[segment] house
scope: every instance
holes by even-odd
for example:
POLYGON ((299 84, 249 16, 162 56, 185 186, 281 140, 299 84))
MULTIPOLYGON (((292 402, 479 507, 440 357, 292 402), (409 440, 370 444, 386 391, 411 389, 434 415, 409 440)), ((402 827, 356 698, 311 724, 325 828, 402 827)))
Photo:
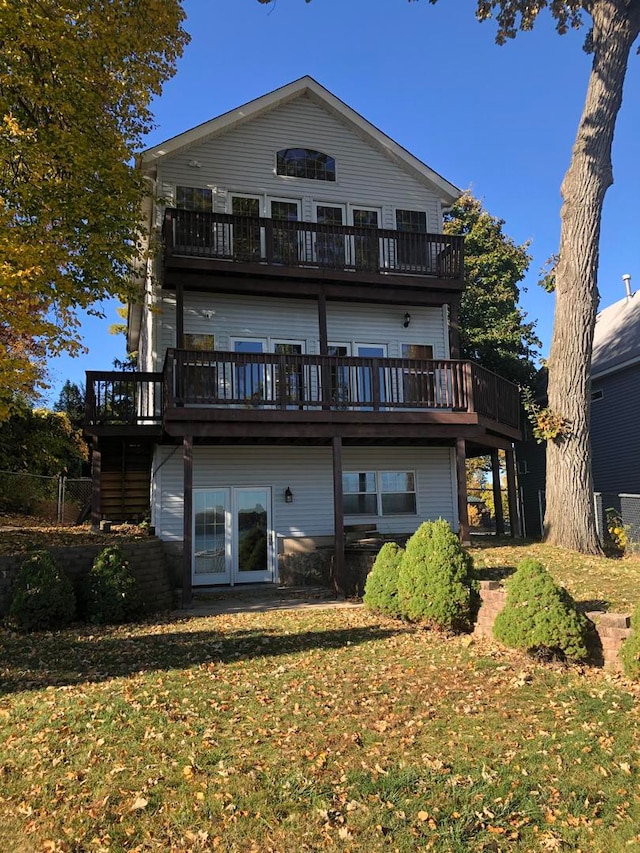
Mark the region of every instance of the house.
MULTIPOLYGON (((640 495, 640 429, 637 423, 637 412, 640 399, 640 295, 632 293, 629 276, 623 276, 627 290, 624 298, 601 310, 596 317, 591 366, 591 398, 590 431, 593 481, 597 521, 600 534, 604 534, 606 510, 611 507, 621 514, 625 522, 635 528, 640 527, 640 499, 631 497, 640 495)), ((542 536, 546 471, 544 445, 537 445, 525 427, 525 440, 516 446, 517 462, 525 535, 535 537, 542 536)), ((536 394, 542 405, 546 405, 546 370, 536 394)))
POLYGON ((193 585, 277 582, 278 555, 298 549, 333 548, 336 585, 343 585, 345 526, 358 525, 389 535, 412 533, 423 520, 442 517, 466 532, 465 453, 507 451, 514 501, 512 442, 520 436, 518 390, 512 384, 470 362, 459 360, 458 308, 463 288, 463 239, 442 234, 443 212, 460 191, 308 76, 146 150, 138 162, 152 191, 146 209, 150 237, 160 248, 140 274, 140 301, 129 307, 128 345, 138 353, 138 373, 88 372, 86 431, 93 443, 93 522, 149 514, 156 532, 182 561, 184 600, 189 601, 193 585))

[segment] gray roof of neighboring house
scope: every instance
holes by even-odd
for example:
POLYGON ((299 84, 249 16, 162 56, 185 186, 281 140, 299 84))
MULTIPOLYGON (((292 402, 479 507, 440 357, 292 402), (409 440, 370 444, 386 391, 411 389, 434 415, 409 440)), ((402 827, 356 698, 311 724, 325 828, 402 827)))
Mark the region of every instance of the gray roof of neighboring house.
POLYGON ((640 291, 633 295, 622 299, 599 312, 597 316, 594 337, 591 370, 592 378, 618 370, 640 361, 640 291))

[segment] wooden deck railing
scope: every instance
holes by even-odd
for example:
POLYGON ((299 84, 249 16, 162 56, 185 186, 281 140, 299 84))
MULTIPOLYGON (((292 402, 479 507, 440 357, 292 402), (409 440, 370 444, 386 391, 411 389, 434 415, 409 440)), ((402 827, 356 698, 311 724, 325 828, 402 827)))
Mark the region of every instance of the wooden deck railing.
POLYGON ((199 408, 296 411, 340 411, 379 412, 429 410, 476 413, 514 429, 519 427, 520 406, 518 387, 469 361, 352 357, 288 354, 209 352, 169 349, 167 353, 163 373, 88 372, 87 377, 87 425, 160 424, 164 413, 177 408, 193 407, 193 417, 197 420, 199 408))
POLYGON ((163 373, 120 371, 86 371, 85 426, 154 426, 162 423, 163 397, 163 373))
POLYGON ((284 267, 313 268, 360 273, 398 273, 461 280, 463 276, 463 236, 409 232, 375 228, 290 221, 207 212, 189 211, 170 208, 165 211, 163 235, 167 257, 182 256, 206 258, 239 263, 255 263, 284 267))

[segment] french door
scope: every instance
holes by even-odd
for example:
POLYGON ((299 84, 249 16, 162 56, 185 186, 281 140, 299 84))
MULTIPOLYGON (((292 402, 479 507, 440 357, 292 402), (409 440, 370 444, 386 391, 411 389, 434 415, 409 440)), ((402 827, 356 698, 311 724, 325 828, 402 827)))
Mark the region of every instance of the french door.
POLYGON ((194 490, 192 580, 194 585, 229 584, 271 582, 274 578, 274 563, 275 559, 271 515, 271 488, 267 486, 251 487, 234 487, 200 490, 194 490))
POLYGON ((355 229, 354 244, 354 261, 356 269, 360 271, 378 272, 381 266, 381 260, 380 239, 378 234, 381 218, 381 210, 377 208, 352 208, 353 225, 355 229))
POLYGON ((300 202, 296 200, 269 198, 268 205, 270 216, 273 221, 271 240, 271 246, 267 248, 267 254, 270 255, 273 263, 289 266, 297 266, 300 260, 300 233, 293 223, 300 221, 300 202))
POLYGON ((346 210, 345 205, 331 205, 315 203, 315 209, 316 221, 318 225, 315 242, 315 259, 319 266, 324 266, 334 269, 341 269, 345 266, 346 254, 345 234, 336 234, 333 226, 342 226, 345 220, 346 210))

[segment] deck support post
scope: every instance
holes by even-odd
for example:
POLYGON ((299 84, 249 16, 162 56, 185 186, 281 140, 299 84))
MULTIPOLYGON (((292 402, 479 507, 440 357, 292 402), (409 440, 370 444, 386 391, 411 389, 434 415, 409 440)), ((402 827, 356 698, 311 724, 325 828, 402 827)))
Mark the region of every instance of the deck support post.
POLYGON ((504 536, 505 531, 504 520, 504 515, 502 505, 502 497, 500 475, 499 451, 496 447, 491 450, 491 461, 493 488, 494 508, 496 531, 496 537, 504 536))
POLYGON ((91 465, 92 488, 91 495, 91 519, 92 529, 95 531, 99 530, 101 518, 101 451, 98 438, 94 437, 92 440, 91 465))
POLYGON ((505 449, 509 514, 510 528, 510 537, 521 537, 518 511, 517 490, 516 481, 514 455, 513 447, 505 449))
POLYGON ((464 438, 457 438, 455 451, 456 457, 456 470, 458 501, 459 531, 459 535, 460 539, 463 544, 469 544, 470 540, 469 535, 469 529, 466 472, 466 443, 464 438))
POLYGON ((460 359, 461 355, 460 338, 459 311, 459 301, 449 303, 449 346, 451 359, 460 359))
POLYGON ((184 349, 184 287, 182 283, 178 283, 175 288, 176 300, 176 315, 175 319, 176 335, 176 349, 184 349))
POLYGON ((340 436, 333 436, 332 441, 333 481, 334 513, 334 586, 337 597, 345 597, 345 557, 344 512, 342 474, 342 440, 340 436))
POLYGON ((183 567, 182 590, 182 607, 186 608, 192 606, 192 559, 193 549, 192 534, 193 512, 193 437, 185 435, 183 439, 184 498, 183 503, 183 567))

